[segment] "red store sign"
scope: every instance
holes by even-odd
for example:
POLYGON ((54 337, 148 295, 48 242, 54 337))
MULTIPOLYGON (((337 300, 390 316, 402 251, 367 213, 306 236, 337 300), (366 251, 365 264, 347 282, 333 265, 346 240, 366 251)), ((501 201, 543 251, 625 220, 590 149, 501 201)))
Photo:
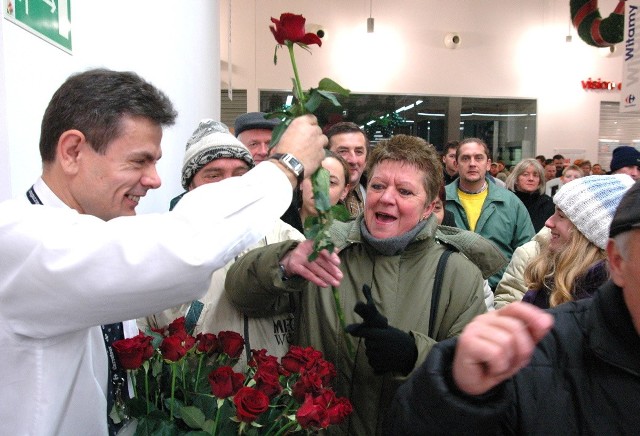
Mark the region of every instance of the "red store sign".
POLYGON ((610 91, 621 90, 622 82, 604 81, 599 78, 596 80, 592 80, 591 78, 585 81, 586 80, 581 81, 582 87, 585 90, 601 90, 610 91))

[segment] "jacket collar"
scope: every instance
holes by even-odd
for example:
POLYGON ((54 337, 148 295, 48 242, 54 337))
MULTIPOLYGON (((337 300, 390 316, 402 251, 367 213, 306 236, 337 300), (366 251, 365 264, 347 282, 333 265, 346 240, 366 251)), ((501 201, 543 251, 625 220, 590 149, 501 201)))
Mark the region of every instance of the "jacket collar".
MULTIPOLYGON (((347 222, 336 222, 330 227, 330 232, 337 249, 341 250, 342 249, 349 245, 364 243, 360 229, 360 224, 364 217, 362 213, 354 220, 347 222)), ((437 226, 438 228, 436 216, 432 214, 428 219, 428 223, 418 234, 413 242, 408 245, 407 250, 417 241, 425 240, 434 237, 437 226)))
MULTIPOLYGON (((504 202, 505 200, 504 196, 499 192, 506 189, 499 186, 492 180, 485 176, 488 191, 487 196, 485 200, 485 206, 491 202, 504 202)), ((458 192, 460 180, 459 178, 452 183, 455 187, 454 191, 455 195, 454 198, 450 198, 451 196, 447 192, 447 201, 454 200, 461 204, 459 198, 458 192)))
POLYGON ((640 376, 640 337, 635 329, 629 312, 623 298, 622 289, 609 280, 600 289, 596 295, 588 315, 587 326, 589 346, 603 361, 636 375, 640 376))

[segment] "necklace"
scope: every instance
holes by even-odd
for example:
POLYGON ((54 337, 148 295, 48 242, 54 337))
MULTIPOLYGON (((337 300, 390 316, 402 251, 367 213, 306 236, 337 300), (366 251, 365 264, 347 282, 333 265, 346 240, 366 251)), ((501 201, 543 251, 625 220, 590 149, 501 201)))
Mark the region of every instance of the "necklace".
POLYGON ((477 191, 469 191, 463 188, 461 184, 458 185, 458 188, 464 193, 473 195, 474 194, 478 194, 482 192, 487 189, 488 186, 486 180, 485 181, 482 187, 477 191))

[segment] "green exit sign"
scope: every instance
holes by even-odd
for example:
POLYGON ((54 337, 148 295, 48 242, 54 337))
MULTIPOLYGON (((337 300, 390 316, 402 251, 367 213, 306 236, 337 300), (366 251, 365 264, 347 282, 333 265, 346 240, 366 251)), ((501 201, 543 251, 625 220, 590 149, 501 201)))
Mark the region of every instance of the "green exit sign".
POLYGON ((71 0, 3 0, 4 6, 3 12, 6 19, 31 32, 65 51, 71 53, 72 49, 71 16, 71 0))

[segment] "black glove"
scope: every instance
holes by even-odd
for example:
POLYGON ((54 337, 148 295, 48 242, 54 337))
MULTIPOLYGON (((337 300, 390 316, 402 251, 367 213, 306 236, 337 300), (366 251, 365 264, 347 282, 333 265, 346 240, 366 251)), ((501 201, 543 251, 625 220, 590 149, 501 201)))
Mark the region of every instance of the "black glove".
POLYGON ((389 326, 387 318, 380 314, 373 301, 369 285, 363 285, 363 291, 368 303, 358 302, 355 306, 354 311, 363 318, 363 322, 359 324, 352 324, 346 327, 346 331, 353 336, 364 338, 368 361, 376 374, 382 374, 387 372, 396 371, 406 376, 413 369, 418 356, 418 352, 414 337, 410 334, 393 327, 389 326))

